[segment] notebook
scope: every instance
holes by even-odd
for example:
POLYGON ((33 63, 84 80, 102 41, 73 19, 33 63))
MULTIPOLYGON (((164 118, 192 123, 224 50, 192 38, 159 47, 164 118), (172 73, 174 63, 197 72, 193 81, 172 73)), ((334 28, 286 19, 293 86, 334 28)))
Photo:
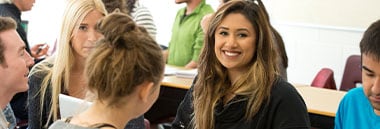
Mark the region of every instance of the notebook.
POLYGON ((59 94, 59 105, 61 118, 65 118, 78 114, 88 108, 91 104, 92 103, 81 99, 75 98, 67 95, 61 94, 59 94))

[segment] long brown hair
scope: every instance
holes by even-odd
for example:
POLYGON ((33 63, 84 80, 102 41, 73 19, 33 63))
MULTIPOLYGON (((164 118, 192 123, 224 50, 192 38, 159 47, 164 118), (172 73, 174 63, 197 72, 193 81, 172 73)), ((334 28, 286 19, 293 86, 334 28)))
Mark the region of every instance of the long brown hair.
POLYGON ((278 68, 276 62, 277 55, 275 51, 274 44, 275 40, 271 29, 271 26, 265 11, 262 7, 264 6, 260 0, 256 3, 251 1, 234 0, 229 2, 228 2, 218 9, 212 18, 207 31, 204 47, 201 53, 199 63, 200 61, 198 77, 194 86, 194 90, 193 94, 194 98, 193 102, 194 110, 194 116, 192 121, 193 125, 196 129, 214 129, 214 109, 223 96, 230 94, 241 95, 247 97, 247 104, 245 116, 247 120, 255 116, 262 105, 266 103, 270 96, 270 92, 278 72, 278 68), (216 29, 224 18, 231 13, 238 13, 243 15, 250 21, 256 32, 257 41, 256 42, 256 52, 251 61, 250 67, 245 74, 240 77, 235 83, 231 83, 226 73, 226 69, 219 61, 216 57, 214 50, 215 44, 215 33, 216 29))

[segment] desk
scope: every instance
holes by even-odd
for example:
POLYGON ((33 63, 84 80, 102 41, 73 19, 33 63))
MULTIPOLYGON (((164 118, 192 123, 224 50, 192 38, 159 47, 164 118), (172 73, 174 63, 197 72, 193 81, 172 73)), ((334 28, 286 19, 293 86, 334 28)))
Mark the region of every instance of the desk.
POLYGON ((165 76, 162 82, 161 81, 161 86, 164 86, 176 88, 184 89, 186 90, 190 88, 192 84, 193 80, 194 79, 188 78, 181 78, 177 77, 174 75, 172 76, 165 76))
POLYGON ((308 86, 296 86, 297 91, 300 93, 304 100, 307 106, 308 110, 308 112, 325 116, 334 117, 339 105, 340 101, 346 93, 347 92, 333 90, 327 89, 319 88, 308 86))
MULTIPOLYGON (((301 84, 294 84, 294 86, 300 94, 304 100, 307 106, 309 114, 310 113, 312 113, 325 116, 331 117, 335 117, 335 112, 337 111, 340 101, 346 93, 346 92, 327 89, 312 87, 307 85, 301 84)), ((189 89, 192 83, 193 79, 185 78, 179 78, 175 76, 165 76, 161 85, 164 86, 183 89, 189 89)))

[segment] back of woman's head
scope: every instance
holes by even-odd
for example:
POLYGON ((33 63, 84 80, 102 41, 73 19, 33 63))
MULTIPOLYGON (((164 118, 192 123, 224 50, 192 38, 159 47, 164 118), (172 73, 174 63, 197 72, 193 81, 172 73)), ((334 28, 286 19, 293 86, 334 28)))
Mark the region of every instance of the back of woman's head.
POLYGON ((97 25, 97 30, 104 35, 104 38, 97 42, 97 45, 95 49, 90 55, 86 64, 86 74, 88 78, 88 89, 93 92, 99 100, 110 100, 108 105, 114 105, 120 102, 118 98, 131 94, 137 86, 145 81, 153 82, 158 87, 163 74, 165 64, 163 58, 160 47, 149 35, 145 29, 136 25, 132 18, 123 13, 116 12, 109 15, 100 20, 97 25))

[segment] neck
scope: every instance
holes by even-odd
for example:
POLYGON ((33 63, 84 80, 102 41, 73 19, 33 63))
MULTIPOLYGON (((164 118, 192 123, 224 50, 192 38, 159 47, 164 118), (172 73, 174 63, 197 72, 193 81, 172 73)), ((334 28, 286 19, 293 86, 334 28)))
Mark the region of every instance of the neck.
POLYGON ((75 55, 75 60, 74 64, 71 69, 71 72, 75 74, 76 73, 82 74, 84 70, 85 66, 85 61, 86 59, 82 57, 76 56, 75 55))
POLYGON ((10 92, 4 91, 4 93, 0 93, 0 99, 1 97, 0 102, 0 108, 1 110, 5 109, 6 106, 11 100, 14 95, 13 93, 13 95, 11 94, 8 93, 10 92))
POLYGON ((203 0, 192 0, 188 2, 187 1, 186 14, 187 15, 191 14, 194 10, 202 1, 203 0))
POLYGON ((123 129, 127 124, 130 120, 134 118, 130 111, 133 109, 129 109, 124 107, 110 107, 101 102, 95 101, 91 107, 82 113, 77 116, 75 120, 74 116, 72 123, 82 125, 91 125, 99 123, 105 123, 110 124, 114 126, 119 129, 123 129))
POLYGON ((13 1, 12 4, 13 4, 17 7, 20 12, 22 10, 20 9, 21 7, 20 3, 15 1, 13 1))

